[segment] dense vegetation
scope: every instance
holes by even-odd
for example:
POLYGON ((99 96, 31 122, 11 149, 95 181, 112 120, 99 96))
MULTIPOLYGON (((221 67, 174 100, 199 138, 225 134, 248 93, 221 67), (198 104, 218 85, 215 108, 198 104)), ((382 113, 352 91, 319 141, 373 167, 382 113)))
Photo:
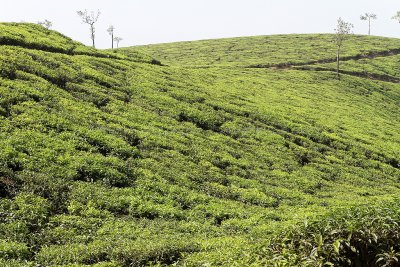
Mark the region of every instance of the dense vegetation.
POLYGON ((334 58, 334 48, 329 35, 306 35, 258 37, 186 43, 123 49, 116 51, 101 51, 86 47, 59 34, 31 24, 0 24, 0 266, 142 266, 146 265, 211 266, 321 266, 325 264, 348 266, 395 266, 399 252, 399 202, 395 196, 399 194, 400 165, 400 90, 398 69, 400 40, 383 38, 354 36, 347 47, 342 79, 337 81, 330 65, 334 58))
MULTIPOLYGON (((284 67, 290 65, 298 64, 315 63, 327 61, 336 61, 335 54, 336 47, 333 36, 329 34, 305 34, 301 35, 280 35, 232 38, 191 42, 181 42, 175 43, 144 46, 135 48, 134 51, 140 51, 151 54, 166 64, 180 66, 202 67, 219 66, 241 66, 284 67)), ((387 55, 391 53, 396 53, 400 52, 399 43, 399 39, 366 36, 362 35, 353 35, 350 40, 344 43, 344 50, 342 55, 344 59, 354 58, 358 58, 364 55, 372 55, 382 53, 387 55)), ((128 48, 121 50, 126 53, 133 50, 128 48)))

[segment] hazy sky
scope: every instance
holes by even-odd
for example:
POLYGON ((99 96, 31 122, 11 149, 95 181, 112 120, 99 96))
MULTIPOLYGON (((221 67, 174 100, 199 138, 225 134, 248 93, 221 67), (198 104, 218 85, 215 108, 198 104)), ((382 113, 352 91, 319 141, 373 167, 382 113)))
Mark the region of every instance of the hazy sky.
POLYGON ((371 12, 378 14, 378 20, 373 23, 372 34, 383 36, 400 37, 400 24, 390 19, 400 8, 400 0, 108 0, 65 0, 61 1, 53 0, 1 0, 0 21, 32 22, 47 19, 53 22, 53 28, 74 39, 90 45, 89 29, 87 25, 82 24, 76 13, 77 10, 100 10, 102 14, 96 26, 96 40, 98 48, 106 48, 110 46, 110 39, 106 30, 111 23, 116 27, 116 34, 124 39, 120 45, 122 46, 190 40, 286 33, 324 33, 333 31, 336 21, 339 16, 355 25, 354 32, 362 34, 367 33, 367 23, 359 20, 360 13, 371 12))

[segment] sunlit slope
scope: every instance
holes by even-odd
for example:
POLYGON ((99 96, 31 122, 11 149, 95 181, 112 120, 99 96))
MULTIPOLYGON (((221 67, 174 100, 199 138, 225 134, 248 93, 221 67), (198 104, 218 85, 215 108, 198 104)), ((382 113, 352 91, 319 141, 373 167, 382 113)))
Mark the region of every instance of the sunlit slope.
MULTIPOLYGON (((300 64, 336 59, 336 48, 334 42, 334 36, 329 34, 304 34, 302 35, 278 35, 234 38, 162 44, 144 46, 122 49, 124 51, 141 51, 152 55, 166 64, 174 65, 195 66, 258 66, 284 66, 288 64, 300 64)), ((371 55, 384 52, 394 52, 398 53, 400 49, 400 39, 377 37, 353 35, 345 43, 343 49, 343 57, 357 57, 365 55, 371 55)))
MULTIPOLYGON (((268 266, 267 262, 273 257, 268 252, 268 242, 283 229, 305 219, 343 208, 390 201, 399 194, 400 122, 400 86, 397 82, 354 75, 351 69, 361 64, 372 73, 378 73, 377 66, 395 78, 399 76, 384 64, 385 53, 368 61, 347 61, 340 82, 328 63, 292 67, 288 64, 280 70, 263 66, 249 67, 189 68, 180 64, 157 57, 148 51, 144 53, 129 49, 122 53, 98 51, 78 44, 54 32, 48 32, 56 41, 45 39, 47 31, 35 25, 17 24, 1 24, 2 34, 25 40, 0 45, 0 266, 144 266, 148 265, 225 266, 268 266), (60 47, 76 46, 85 53, 74 52, 60 47), (155 65, 158 60, 171 66, 155 65)), ((375 39, 374 48, 362 52, 396 50, 396 39, 375 39)), ((281 53, 276 62, 300 62, 295 53, 285 61, 281 53)), ((291 42, 280 36, 282 49, 294 50, 291 42)), ((253 60, 238 52, 236 56, 247 65, 253 60)), ((272 63, 272 58, 258 56, 257 63, 272 63)), ((214 46, 223 52, 225 41, 216 40, 214 46)), ((310 39, 325 42, 327 37, 315 35, 310 39)), ((396 56, 389 56, 387 65, 395 64, 396 56)))
MULTIPOLYGON (((89 55, 94 57, 111 58, 127 58, 127 57, 113 53, 104 51, 100 51, 90 47, 88 47, 65 36, 55 31, 47 29, 39 25, 28 23, 0 23, 0 45, 5 46, 23 47, 24 48, 70 55, 89 55)), ((141 53, 133 52, 129 53, 129 58, 134 61, 145 62, 149 62, 153 59, 141 53)))

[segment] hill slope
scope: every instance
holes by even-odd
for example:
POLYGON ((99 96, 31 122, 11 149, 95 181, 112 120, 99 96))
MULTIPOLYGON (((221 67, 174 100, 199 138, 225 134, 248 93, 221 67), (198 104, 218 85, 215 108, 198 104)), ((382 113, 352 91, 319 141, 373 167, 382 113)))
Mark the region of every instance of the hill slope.
MULTIPOLYGON (((166 64, 181 66, 203 67, 210 66, 279 66, 285 66, 289 64, 300 64, 315 63, 335 60, 335 53, 336 49, 333 40, 333 36, 329 34, 308 34, 296 35, 279 35, 233 38, 164 44, 142 46, 131 48, 121 49, 122 52, 133 51, 140 51, 148 53, 161 60, 166 64)), ((353 35, 343 48, 342 56, 345 58, 386 55, 393 53, 399 54, 399 39, 368 36, 353 35)))
MULTIPOLYGON (((245 50, 233 49, 214 64, 212 55, 226 50, 226 40, 184 44, 185 50, 176 44, 153 47, 121 49, 116 53, 89 49, 57 33, 30 24, 1 24, 0 53, 0 264, 12 266, 63 266, 70 264, 104 266, 142 266, 147 264, 201 266, 264 265, 271 259, 269 241, 293 224, 346 207, 391 201, 399 194, 400 122, 400 86, 395 80, 375 79, 354 72, 399 77, 391 65, 396 65, 400 40, 355 36, 347 55, 349 60, 344 67, 348 72, 338 81, 331 70, 328 36, 286 36, 270 37, 282 51, 265 55, 261 43, 258 51, 253 52, 254 42, 267 37, 231 39, 245 50), (156 61, 145 54, 152 55, 168 66, 153 65, 156 61), (316 41, 321 49, 311 50, 316 41)), ((398 203, 392 204, 396 212, 398 203)))

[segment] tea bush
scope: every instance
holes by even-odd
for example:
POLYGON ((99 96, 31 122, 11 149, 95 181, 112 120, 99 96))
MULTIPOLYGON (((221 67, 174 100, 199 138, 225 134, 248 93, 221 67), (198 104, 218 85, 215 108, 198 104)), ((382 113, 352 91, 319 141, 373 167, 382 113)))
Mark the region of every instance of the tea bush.
POLYGON ((396 65, 400 43, 397 39, 359 36, 352 36, 345 51, 342 78, 339 82, 331 69, 335 54, 330 35, 299 35, 239 38, 119 49, 111 52, 86 47, 58 33, 33 24, 0 22, 0 266, 318 266, 322 264, 361 266, 360 260, 371 266, 394 266, 399 251, 396 231, 398 203, 394 200, 399 193, 399 108, 400 90, 396 65))

